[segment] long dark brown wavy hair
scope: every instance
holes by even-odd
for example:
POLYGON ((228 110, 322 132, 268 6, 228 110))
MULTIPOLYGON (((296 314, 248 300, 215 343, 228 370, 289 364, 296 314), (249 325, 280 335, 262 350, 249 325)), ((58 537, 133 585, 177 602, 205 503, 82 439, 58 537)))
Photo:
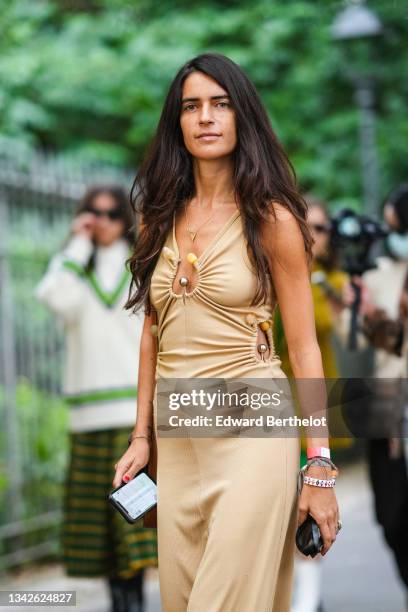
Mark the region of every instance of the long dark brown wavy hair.
POLYGON ((178 71, 169 88, 155 134, 139 168, 130 193, 131 202, 136 215, 142 215, 143 225, 132 255, 127 262, 132 273, 132 280, 125 309, 138 310, 143 304, 145 314, 149 315, 151 311, 149 296, 150 280, 166 238, 172 226, 173 213, 182 207, 195 193, 192 158, 184 144, 180 121, 183 82, 193 71, 199 71, 211 77, 229 94, 236 118, 237 143, 233 153, 233 180, 236 200, 242 216, 244 231, 248 247, 248 255, 256 270, 258 285, 252 304, 267 300, 268 263, 262 249, 260 237, 260 223, 271 207, 271 201, 278 201, 293 213, 298 221, 303 236, 309 267, 312 259, 311 247, 312 239, 306 220, 307 205, 298 191, 294 169, 272 128, 266 111, 254 86, 239 66, 226 56, 216 53, 203 53, 185 63, 178 71))

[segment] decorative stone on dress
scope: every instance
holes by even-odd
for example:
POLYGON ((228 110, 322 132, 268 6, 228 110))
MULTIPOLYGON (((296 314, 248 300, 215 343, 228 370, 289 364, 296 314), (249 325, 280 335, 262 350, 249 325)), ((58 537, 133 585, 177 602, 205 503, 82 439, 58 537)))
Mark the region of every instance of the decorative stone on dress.
POLYGON ((192 252, 189 252, 187 255, 187 261, 192 264, 195 269, 198 269, 199 267, 199 263, 198 258, 196 254, 192 252))
POLYGON ((271 323, 269 320, 259 321, 258 320, 257 316, 252 313, 248 313, 246 316, 246 320, 249 325, 254 328, 258 326, 264 331, 268 331, 271 327, 271 323))
POLYGON ((182 297, 184 305, 185 303, 185 293, 186 293, 185 289, 187 286, 189 282, 189 279, 185 276, 181 276, 179 279, 179 283, 182 288, 183 286, 183 292, 182 297))
POLYGON ((158 325, 154 324, 150 326, 150 331, 153 336, 156 337, 158 336, 158 325))
POLYGON ((264 355, 268 349, 268 346, 266 345, 267 344, 261 343, 257 345, 258 350, 261 354, 262 358, 263 361, 264 359, 264 355))
POLYGON ((162 250, 162 254, 165 259, 170 263, 174 265, 177 261, 177 257, 174 251, 168 247, 164 246, 162 250))
POLYGON ((250 313, 249 312, 246 316, 246 320, 249 325, 255 328, 257 325, 257 318, 254 314, 250 313))

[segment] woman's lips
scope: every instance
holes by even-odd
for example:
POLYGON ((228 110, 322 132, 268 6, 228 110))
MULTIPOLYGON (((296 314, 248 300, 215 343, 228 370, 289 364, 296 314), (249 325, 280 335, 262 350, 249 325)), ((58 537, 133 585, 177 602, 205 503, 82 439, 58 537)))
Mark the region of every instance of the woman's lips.
POLYGON ((219 138, 221 136, 219 135, 214 134, 212 135, 203 135, 198 137, 200 140, 208 142, 213 141, 219 138))

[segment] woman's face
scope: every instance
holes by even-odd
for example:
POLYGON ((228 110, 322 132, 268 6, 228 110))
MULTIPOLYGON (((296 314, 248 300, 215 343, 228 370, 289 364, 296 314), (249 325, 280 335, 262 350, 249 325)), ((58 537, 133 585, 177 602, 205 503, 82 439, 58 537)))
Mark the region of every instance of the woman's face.
POLYGON ((94 232, 93 236, 96 243, 103 246, 107 246, 111 244, 122 236, 125 228, 123 220, 121 217, 112 219, 105 213, 117 210, 116 202, 109 193, 101 193, 94 198, 92 203, 89 208, 90 212, 94 211, 95 216, 94 225, 94 232))
POLYGON ((313 256, 316 257, 324 256, 327 251, 329 240, 329 225, 327 217, 324 211, 318 206, 311 206, 308 210, 307 221, 313 237, 315 241, 312 248, 313 256))
POLYGON ((196 71, 190 74, 183 83, 180 123, 185 145, 187 149, 193 157, 205 160, 214 159, 229 156, 236 146, 236 136, 235 113, 227 93, 215 80, 201 72, 196 71), (204 133, 211 133, 213 136, 203 137, 204 133))

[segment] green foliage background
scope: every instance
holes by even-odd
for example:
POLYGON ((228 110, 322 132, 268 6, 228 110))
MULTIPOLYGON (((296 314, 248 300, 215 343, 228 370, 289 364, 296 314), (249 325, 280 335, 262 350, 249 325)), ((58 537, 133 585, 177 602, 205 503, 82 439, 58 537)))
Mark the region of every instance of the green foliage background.
MULTIPOLYGON (((358 205, 361 193, 358 140, 358 114, 353 99, 353 90, 344 74, 345 60, 342 50, 331 40, 330 26, 336 14, 345 7, 345 2, 326 0, 261 0, 223 1, 79 0, 11 0, 0 4, 0 132, 7 137, 47 150, 68 152, 75 157, 95 159, 136 167, 158 120, 166 91, 176 71, 186 60, 206 50, 224 53, 240 64, 256 85, 269 112, 272 124, 292 159, 302 186, 338 205, 358 205)), ((384 22, 385 36, 375 42, 369 64, 376 75, 378 108, 377 134, 381 168, 382 197, 397 183, 407 179, 406 143, 408 139, 408 120, 405 103, 408 98, 407 64, 408 6, 397 0, 371 0, 368 5, 384 22)))

